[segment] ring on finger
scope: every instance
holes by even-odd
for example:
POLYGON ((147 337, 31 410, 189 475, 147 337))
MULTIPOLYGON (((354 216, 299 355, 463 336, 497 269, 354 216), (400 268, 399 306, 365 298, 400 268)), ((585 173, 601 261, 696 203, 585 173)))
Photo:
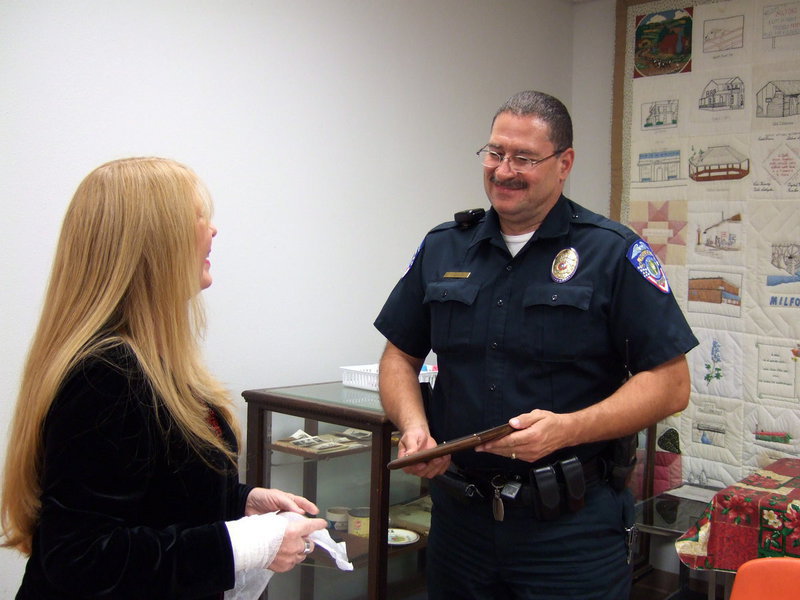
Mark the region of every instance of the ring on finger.
POLYGON ((308 554, 312 551, 312 547, 310 542, 308 540, 304 540, 304 547, 303 554, 308 554))
POLYGON ((516 460, 516 453, 514 452, 512 452, 511 457, 514 460, 516 460))

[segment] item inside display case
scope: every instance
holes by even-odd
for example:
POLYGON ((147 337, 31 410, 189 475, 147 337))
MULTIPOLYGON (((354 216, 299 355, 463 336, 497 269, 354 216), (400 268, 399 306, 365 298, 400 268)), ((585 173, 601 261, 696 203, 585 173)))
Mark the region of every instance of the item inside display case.
POLYGON ((316 457, 320 455, 349 453, 361 451, 369 447, 371 440, 371 432, 352 428, 349 428, 340 432, 312 435, 300 429, 287 438, 276 440, 273 445, 283 451, 307 457, 316 457))
POLYGON ((404 528, 427 536, 430 530, 432 502, 430 495, 427 495, 405 504, 391 506, 389 509, 389 523, 392 528, 404 528))

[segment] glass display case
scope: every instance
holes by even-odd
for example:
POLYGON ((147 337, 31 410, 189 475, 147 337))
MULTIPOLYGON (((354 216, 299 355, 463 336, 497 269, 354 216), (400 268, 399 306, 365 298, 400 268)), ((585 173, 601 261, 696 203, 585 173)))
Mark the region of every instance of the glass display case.
MULTIPOLYGON (((253 486, 276 487, 306 496, 320 507, 320 516, 330 518, 329 532, 336 541, 345 540, 349 558, 355 568, 352 572, 338 570, 326 552, 318 549, 286 578, 294 581, 291 595, 306 600, 338 598, 401 599, 424 588, 423 563, 430 514, 421 480, 385 467, 396 452, 396 430, 384 413, 377 392, 344 386, 340 381, 269 389, 248 390, 242 393, 247 403, 247 482, 253 486), (390 506, 396 519, 390 536, 390 506)), ((284 597, 277 589, 281 577, 274 576, 264 596, 284 597)), ((428 384, 422 384, 423 393, 429 393, 428 384)))

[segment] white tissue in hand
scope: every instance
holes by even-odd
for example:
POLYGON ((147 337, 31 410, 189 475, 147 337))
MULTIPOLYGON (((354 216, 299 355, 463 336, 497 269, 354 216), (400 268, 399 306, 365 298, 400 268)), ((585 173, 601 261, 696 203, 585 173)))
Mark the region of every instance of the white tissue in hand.
MULTIPOLYGON (((308 537, 311 540, 318 546, 326 550, 334 560, 338 568, 345 571, 352 571, 354 567, 348 560, 345 541, 336 543, 331 537, 327 529, 320 529, 312 532, 308 537)), ((278 514, 288 520, 293 520, 304 519, 305 517, 296 513, 288 512, 284 512, 278 514)))
MULTIPOLYGON (((224 600, 255 600, 261 596, 273 573, 267 569, 253 569, 238 572, 234 589, 226 591, 224 595, 224 600)), ((353 571, 353 566, 347 559, 346 545, 343 541, 338 543, 334 542, 327 529, 313 531, 308 537, 318 546, 325 549, 335 561, 338 568, 347 571, 353 571)), ((307 517, 295 513, 285 512, 276 514, 289 520, 303 519, 307 517)))

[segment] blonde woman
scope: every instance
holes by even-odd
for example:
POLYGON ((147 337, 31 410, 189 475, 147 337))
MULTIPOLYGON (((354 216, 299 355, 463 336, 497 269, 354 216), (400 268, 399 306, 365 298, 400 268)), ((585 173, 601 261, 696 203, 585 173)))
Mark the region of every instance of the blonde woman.
POLYGON ((109 162, 90 173, 78 187, 64 220, 43 310, 26 364, 8 446, 2 501, 3 544, 30 556, 17 598, 41 600, 83 598, 219 598, 248 569, 289 570, 304 559, 314 546, 307 536, 326 525, 324 519, 282 519, 275 511, 317 514, 318 508, 309 500, 279 490, 249 487, 239 483, 236 465, 239 435, 228 394, 203 366, 197 341, 204 324, 199 292, 211 284, 209 255, 216 230, 210 221, 211 203, 204 185, 190 169, 176 162, 155 158, 136 158, 109 162))

